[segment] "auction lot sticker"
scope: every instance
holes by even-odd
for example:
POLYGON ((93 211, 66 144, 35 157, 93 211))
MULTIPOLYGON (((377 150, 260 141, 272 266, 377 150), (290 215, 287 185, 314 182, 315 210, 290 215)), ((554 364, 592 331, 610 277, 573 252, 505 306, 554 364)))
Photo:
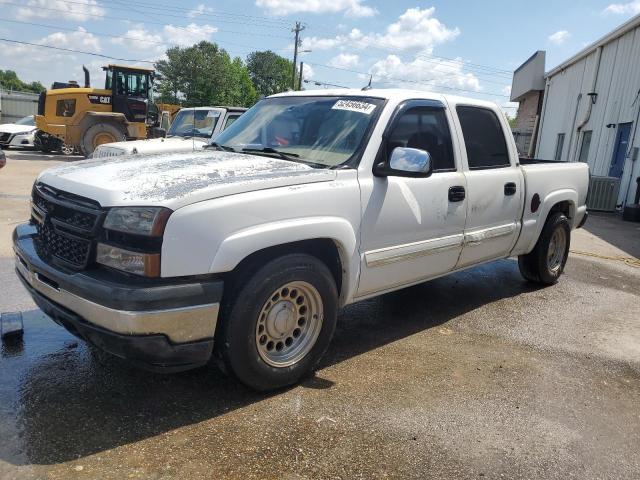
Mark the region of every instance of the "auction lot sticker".
POLYGON ((369 103, 360 101, 350 100, 339 100, 333 105, 332 109, 343 110, 358 112, 363 113, 368 115, 372 113, 375 109, 376 105, 369 103))

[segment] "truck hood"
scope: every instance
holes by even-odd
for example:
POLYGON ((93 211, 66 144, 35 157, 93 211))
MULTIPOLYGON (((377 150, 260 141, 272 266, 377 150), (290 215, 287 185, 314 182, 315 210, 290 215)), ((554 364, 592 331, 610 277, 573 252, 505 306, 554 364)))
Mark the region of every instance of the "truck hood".
POLYGON ((35 130, 37 128, 34 126, 27 125, 11 124, 0 124, 0 133, 8 133, 13 134, 21 132, 30 132, 35 130))
POLYGON ((208 150, 201 152, 175 153, 159 155, 139 155, 94 159, 63 165, 46 170, 39 175, 38 181, 67 192, 95 200, 105 207, 133 205, 142 206, 163 206, 174 210, 189 204, 219 197, 265 189, 335 180, 336 171, 317 169, 304 164, 261 156, 208 150))
POLYGON ((170 152, 177 152, 200 151, 204 145, 206 145, 209 139, 194 137, 187 138, 176 136, 177 137, 161 138, 111 143, 100 145, 94 153, 93 158, 100 158, 104 156, 111 156, 135 153, 142 154, 146 154, 170 152))

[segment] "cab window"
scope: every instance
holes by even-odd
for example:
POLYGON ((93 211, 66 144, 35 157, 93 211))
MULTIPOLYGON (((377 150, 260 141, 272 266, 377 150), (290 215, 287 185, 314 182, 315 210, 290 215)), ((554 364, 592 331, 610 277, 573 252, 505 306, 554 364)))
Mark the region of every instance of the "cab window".
POLYGON ((146 98, 148 97, 148 78, 147 74, 138 72, 131 72, 115 71, 115 78, 116 94, 124 96, 146 98))
POLYGON ((227 128, 233 124, 240 116, 239 114, 230 114, 232 115, 228 115, 228 116, 223 127, 223 130, 227 128))
POLYGON ((394 148, 399 147, 415 148, 427 151, 432 159, 434 172, 443 171, 456 171, 450 132, 444 109, 429 107, 415 107, 407 109, 398 120, 389 136, 387 147, 388 155, 392 152, 394 148))
POLYGON ((486 108, 466 106, 458 106, 457 111, 461 126, 467 153, 469 170, 479 169, 498 168, 510 167, 510 160, 504 133, 498 118, 492 110, 486 108))

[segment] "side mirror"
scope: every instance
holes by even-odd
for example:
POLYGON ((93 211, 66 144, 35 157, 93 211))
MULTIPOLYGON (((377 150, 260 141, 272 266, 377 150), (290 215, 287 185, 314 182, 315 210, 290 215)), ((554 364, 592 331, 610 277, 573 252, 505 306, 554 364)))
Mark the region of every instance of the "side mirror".
POLYGON ((392 152, 388 162, 381 162, 374 167, 374 174, 377 176, 393 176, 423 178, 428 177, 432 174, 433 166, 431 156, 427 151, 419 149, 402 147, 396 147, 392 152))

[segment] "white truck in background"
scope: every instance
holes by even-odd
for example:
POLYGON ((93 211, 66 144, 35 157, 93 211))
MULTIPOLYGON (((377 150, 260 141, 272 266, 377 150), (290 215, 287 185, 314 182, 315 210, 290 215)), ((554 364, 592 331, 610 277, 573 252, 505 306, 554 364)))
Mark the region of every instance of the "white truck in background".
POLYGON ((132 154, 149 154, 192 151, 201 149, 220 133, 234 123, 247 109, 240 107, 196 107, 194 108, 184 108, 179 111, 168 129, 166 137, 140 140, 109 143, 98 146, 92 154, 91 158, 111 157, 132 154))
POLYGON ((571 230, 580 227, 587 218, 588 167, 582 163, 522 163, 505 117, 496 104, 421 91, 377 90, 296 91, 263 99, 214 140, 206 151, 90 160, 45 170, 34 183, 31 222, 18 226, 13 234, 17 274, 41 309, 78 337, 144 368, 174 372, 204 365, 214 358, 246 385, 263 390, 294 384, 314 369, 330 342, 340 307, 497 259, 515 256, 524 279, 546 285, 557 282, 568 258, 571 230))

